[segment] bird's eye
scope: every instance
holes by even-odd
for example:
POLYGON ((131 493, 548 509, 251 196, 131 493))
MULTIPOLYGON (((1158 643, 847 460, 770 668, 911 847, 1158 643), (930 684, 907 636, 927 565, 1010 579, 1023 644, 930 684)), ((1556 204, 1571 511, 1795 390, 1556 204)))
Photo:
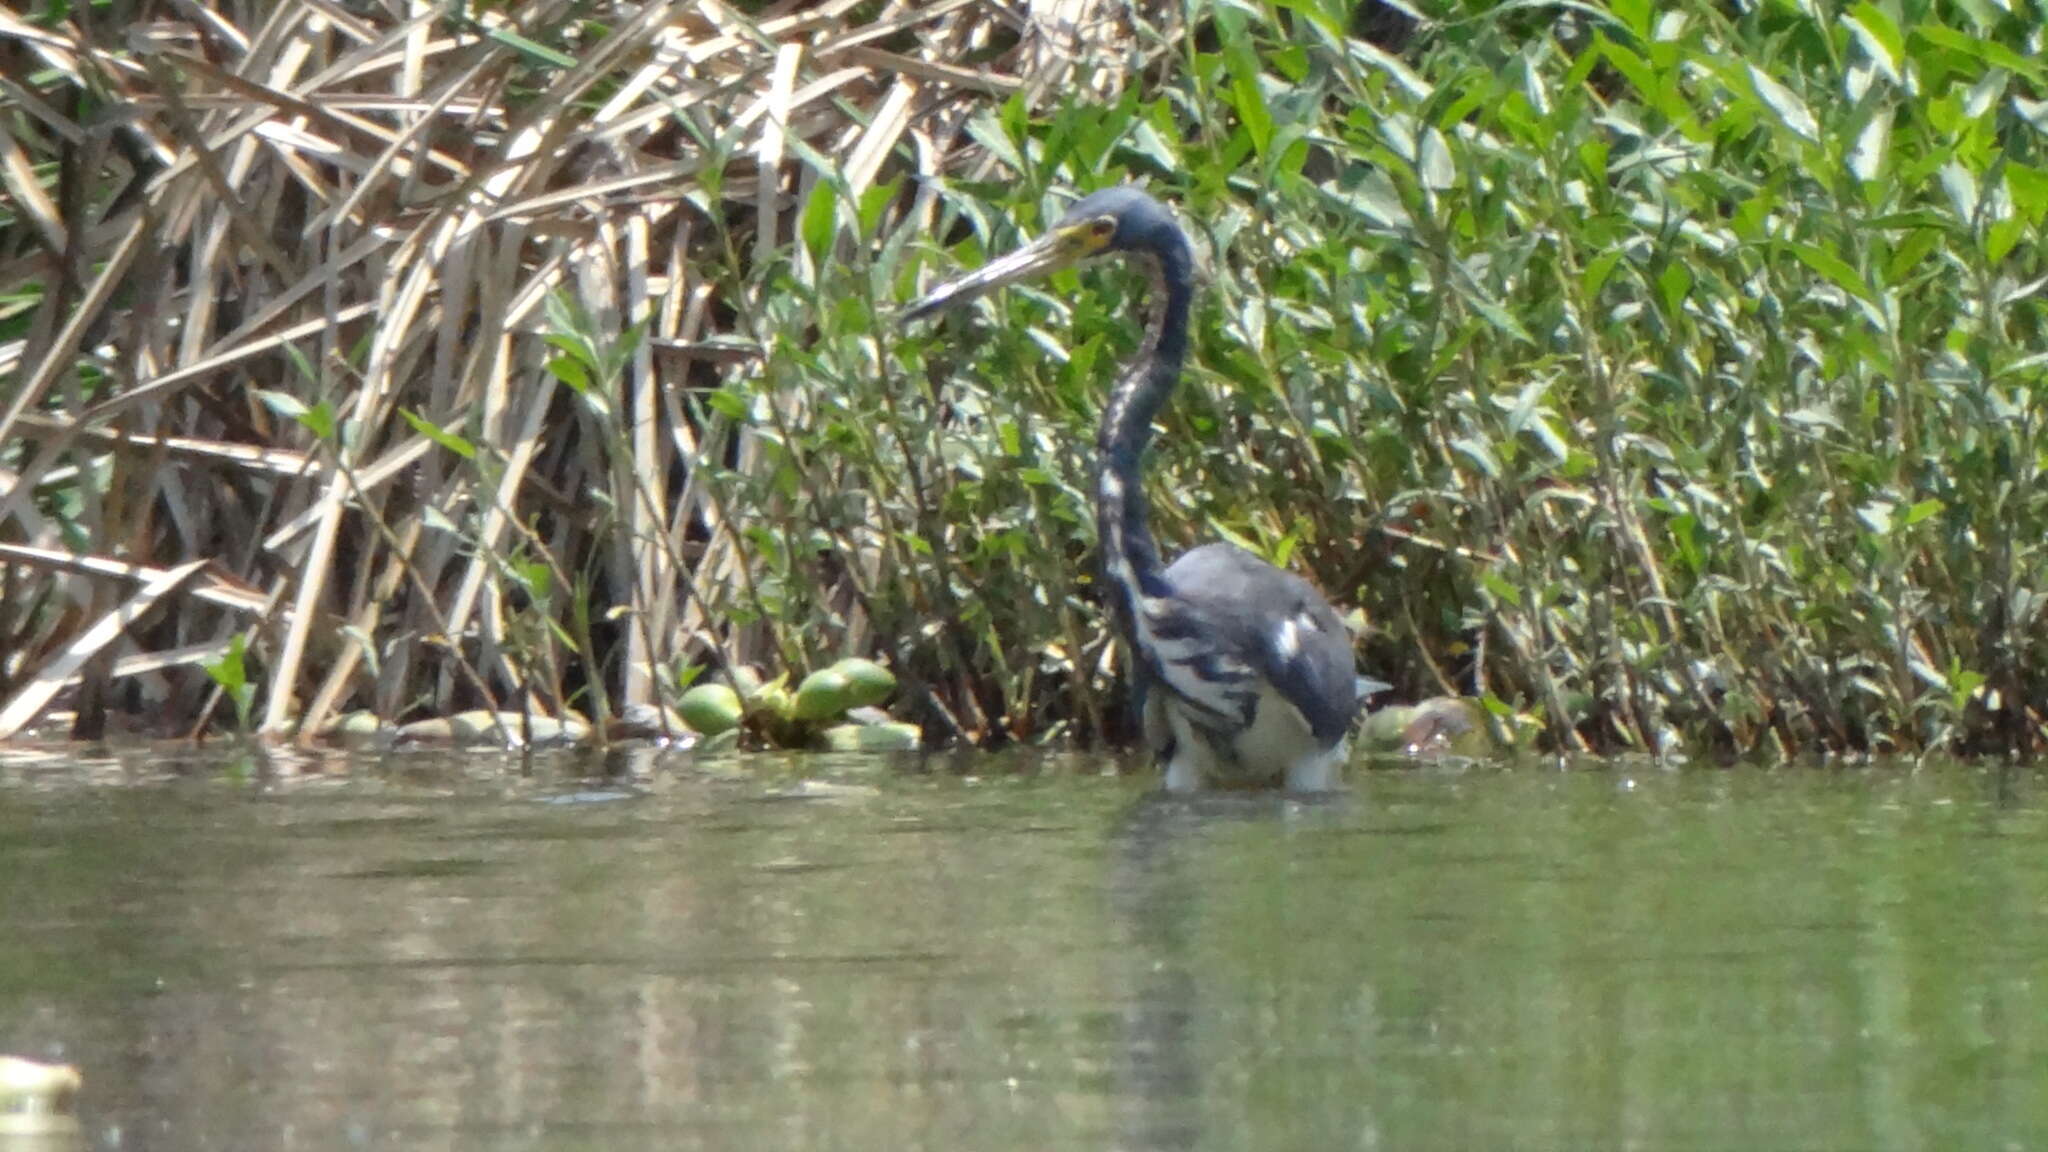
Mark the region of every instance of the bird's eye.
POLYGON ((1116 227, 1116 221, 1109 217, 1101 217, 1092 222, 1090 226, 1091 235, 1098 241, 1106 241, 1114 234, 1116 227))

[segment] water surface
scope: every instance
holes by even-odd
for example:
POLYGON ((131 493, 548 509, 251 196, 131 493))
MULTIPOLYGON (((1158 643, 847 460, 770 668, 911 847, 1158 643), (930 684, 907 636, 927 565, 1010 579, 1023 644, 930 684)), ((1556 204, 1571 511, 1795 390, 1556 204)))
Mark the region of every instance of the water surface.
POLYGON ((1344 798, 1312 805, 1263 796, 1169 802, 1082 759, 976 760, 977 777, 860 760, 519 760, 430 754, 299 767, 152 755, 54 765, 0 757, 0 1051, 77 1063, 87 1077, 79 1149, 1129 1149, 1933 1149, 2042 1147, 2048 1130, 2048 826, 2035 773, 1981 768, 1714 770, 1503 768, 1366 772, 1344 798))

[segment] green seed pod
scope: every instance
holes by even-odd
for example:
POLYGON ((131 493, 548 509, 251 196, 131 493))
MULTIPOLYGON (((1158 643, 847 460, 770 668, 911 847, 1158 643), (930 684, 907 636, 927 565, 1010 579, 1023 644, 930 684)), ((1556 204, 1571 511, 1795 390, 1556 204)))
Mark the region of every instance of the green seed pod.
POLYGON ((706 684, 693 687, 679 700, 678 711, 686 724, 699 734, 714 735, 734 729, 741 721, 743 710, 738 693, 728 685, 706 684))
POLYGON ((893 722, 876 725, 845 724, 825 729, 820 735, 820 741, 825 749, 836 752, 868 752, 913 751, 921 747, 921 731, 916 724, 893 722))
POLYGON ((888 668, 867 659, 850 658, 839 662, 830 669, 844 678, 848 684, 847 707, 860 707, 877 705, 894 693, 897 683, 895 676, 888 668))
POLYGON ((1417 710, 1411 705, 1392 705, 1369 713, 1359 731, 1359 744, 1363 750, 1372 753, 1400 753, 1406 751, 1406 731, 1415 718, 1417 710))
POLYGON ((749 717, 765 723, 793 720, 794 714, 794 696, 788 686, 788 677, 786 673, 760 685, 752 692, 745 695, 745 714, 749 717))
POLYGON ((703 735, 694 746, 694 750, 700 754, 734 751, 738 749, 740 733, 736 728, 719 733, 703 735))
POLYGON ((841 714, 849 707, 850 681, 836 667, 813 672, 802 681, 795 695, 794 713, 797 719, 808 722, 828 720, 841 714))

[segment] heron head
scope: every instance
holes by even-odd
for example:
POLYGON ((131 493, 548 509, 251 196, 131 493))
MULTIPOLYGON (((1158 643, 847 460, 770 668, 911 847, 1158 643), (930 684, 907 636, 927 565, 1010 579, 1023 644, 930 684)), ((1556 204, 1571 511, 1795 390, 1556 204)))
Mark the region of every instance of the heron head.
POLYGON ((1095 257, 1121 251, 1150 250, 1175 240, 1186 243, 1167 208, 1134 186, 1120 186, 1096 192, 1077 201, 1047 233, 1023 247, 989 262, 978 270, 941 284, 907 309, 901 318, 908 322, 966 302, 1008 284, 1040 277, 1095 257))

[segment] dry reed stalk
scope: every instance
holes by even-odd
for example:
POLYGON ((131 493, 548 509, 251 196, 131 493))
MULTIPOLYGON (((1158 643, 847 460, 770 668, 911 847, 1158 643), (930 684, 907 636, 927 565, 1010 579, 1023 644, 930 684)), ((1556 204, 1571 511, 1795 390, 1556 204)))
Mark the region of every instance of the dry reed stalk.
POLYGON ((77 672, 91 659, 116 640, 154 606, 205 567, 208 561, 200 558, 151 576, 134 595, 73 638, 65 647, 31 675, 0 710, 0 740, 13 735, 33 720, 77 672))
MULTIPOLYGON (((344 706, 450 709, 475 696, 420 644, 451 643, 508 694, 558 662, 551 646, 515 655, 503 630, 525 595, 501 584, 505 550, 544 544, 563 579, 588 575, 625 623, 615 656, 587 653, 627 705, 659 699, 655 667, 692 654, 722 665, 788 657, 790 625, 767 620, 748 542, 722 509, 722 487, 770 466, 747 429, 687 399, 700 388, 758 379, 761 361, 720 351, 754 343, 747 302, 690 270, 727 238, 703 214, 744 208, 753 263, 763 268, 791 252, 791 214, 828 177, 857 198, 899 173, 915 177, 889 231, 930 224, 945 171, 986 176, 993 162, 961 133, 967 96, 1048 93, 1054 65, 1085 52, 1107 6, 1063 0, 1032 16, 1060 26, 980 68, 957 63, 964 47, 990 44, 1007 13, 968 0, 894 1, 855 21, 856 0, 746 14, 720 3, 627 5, 595 40, 559 25, 566 2, 483 10, 419 3, 358 9, 315 0, 140 4, 128 31, 0 13, 0 35, 45 70, 38 87, 0 79, 15 111, 0 127, 0 176, 37 240, 0 267, 0 285, 43 284, 60 265, 91 274, 44 297, 29 338, 0 347, 11 398, 0 418, 0 563, 34 580, 142 581, 143 589, 97 620, 50 610, 31 622, 32 649, 62 658, 18 677, 2 714, 17 728, 47 706, 85 658, 111 651, 113 676, 177 673, 259 617, 249 656, 263 674, 259 730, 275 739, 309 732, 344 706), (551 379, 543 302, 565 289, 582 297, 609 347, 639 328, 607 420, 562 422, 569 400, 551 379), (66 112, 72 93, 95 89, 128 102, 119 148, 93 151, 94 178, 133 186, 95 210, 57 195, 38 167, 96 137, 66 112), (87 493, 83 552, 58 547, 42 494, 79 483, 107 466, 134 488, 110 506, 87 493), (390 655, 371 684, 343 623, 390 655), (564 518, 594 487, 618 518, 564 518), (574 50, 556 63, 535 43, 560 33, 574 50), (80 372, 97 359, 123 367, 82 387, 80 372)), ((865 628, 867 587, 890 570, 876 541, 844 535, 854 561, 837 596, 865 628)), ((777 404, 785 421, 805 411, 794 395, 777 404)))

